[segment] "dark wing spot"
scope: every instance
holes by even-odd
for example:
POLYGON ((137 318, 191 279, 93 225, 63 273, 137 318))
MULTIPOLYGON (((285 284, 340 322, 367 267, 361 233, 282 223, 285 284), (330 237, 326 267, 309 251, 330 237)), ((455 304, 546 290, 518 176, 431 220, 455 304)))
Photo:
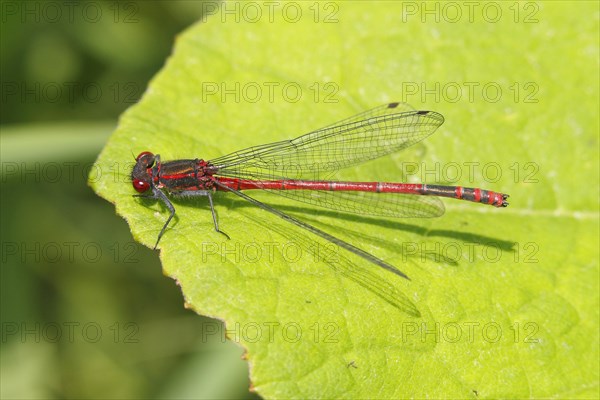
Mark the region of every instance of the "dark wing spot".
POLYGON ((397 107, 399 104, 399 102, 392 102, 394 103, 389 103, 388 106, 388 108, 392 109, 397 107))

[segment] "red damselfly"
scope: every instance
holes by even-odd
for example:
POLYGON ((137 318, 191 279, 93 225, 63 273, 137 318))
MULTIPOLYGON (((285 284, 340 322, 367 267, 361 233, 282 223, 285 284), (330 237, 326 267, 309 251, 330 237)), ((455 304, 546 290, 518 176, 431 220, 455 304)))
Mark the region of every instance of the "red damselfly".
POLYGON ((145 151, 138 155, 131 176, 134 189, 141 194, 136 196, 156 199, 164 203, 170 213, 157 238, 155 249, 176 212, 165 192, 172 196, 207 196, 216 231, 221 233, 214 209, 212 194, 216 191, 230 192, 261 208, 325 239, 393 273, 408 279, 406 275, 388 263, 353 245, 251 197, 241 191, 260 189, 303 202, 343 212, 384 217, 435 217, 444 214, 444 205, 438 197, 446 197, 487 204, 497 207, 506 207, 508 195, 483 189, 436 185, 380 182, 351 182, 324 180, 326 174, 398 151, 419 142, 434 132, 445 121, 441 114, 431 111, 416 111, 407 104, 394 102, 386 104, 291 140, 281 141, 249 148, 213 160, 191 159, 162 162, 159 155, 145 151))

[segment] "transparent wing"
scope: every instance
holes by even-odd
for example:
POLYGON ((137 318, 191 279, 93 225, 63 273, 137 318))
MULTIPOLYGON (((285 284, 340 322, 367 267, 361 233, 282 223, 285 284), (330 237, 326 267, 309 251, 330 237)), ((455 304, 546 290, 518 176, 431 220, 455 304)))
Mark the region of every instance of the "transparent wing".
MULTIPOLYGON (((445 121, 440 114, 430 111, 416 111, 405 103, 389 103, 356 115, 295 139, 272 143, 243 150, 211 161, 218 169, 217 175, 256 181, 258 188, 261 180, 309 179, 314 180, 327 179, 332 172, 400 150, 420 141, 435 131, 445 121)), ((438 198, 392 193, 380 193, 349 191, 275 190, 264 188, 264 190, 301 202, 348 213, 389 217, 434 217, 444 214, 444 205, 438 198)))
POLYGON ((334 171, 383 156, 410 146, 422 140, 434 132, 445 121, 441 114, 431 111, 416 111, 404 103, 389 103, 346 119, 292 140, 287 140, 249 148, 212 160, 211 164, 218 168, 217 175, 246 179, 307 179, 318 180, 334 171))
POLYGON ((414 217, 425 218, 442 216, 445 210, 443 203, 438 197, 405 194, 349 191, 291 190, 277 190, 265 189, 266 191, 301 202, 351 214, 399 218, 414 217))

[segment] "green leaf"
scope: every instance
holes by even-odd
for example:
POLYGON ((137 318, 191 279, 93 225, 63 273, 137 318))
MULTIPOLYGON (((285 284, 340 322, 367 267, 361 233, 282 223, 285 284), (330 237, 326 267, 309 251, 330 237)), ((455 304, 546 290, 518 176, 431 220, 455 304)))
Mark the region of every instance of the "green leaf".
POLYGON ((221 228, 232 237, 229 241, 215 231, 206 198, 173 200, 178 213, 159 244, 164 271, 181 285, 187 306, 202 314, 225 320, 228 337, 246 348, 254 389, 265 398, 544 397, 593 397, 598 395, 598 46, 597 3, 583 3, 574 8, 567 3, 494 3, 503 13, 494 21, 478 7, 471 22, 466 13, 457 21, 437 2, 439 23, 416 3, 350 2, 346 3, 278 3, 271 18, 265 5, 259 18, 243 3, 230 3, 179 37, 173 54, 139 103, 127 112, 96 163, 99 172, 89 178, 96 192, 114 204, 140 242, 152 247, 169 213, 160 203, 135 198, 129 179, 133 155, 149 149, 166 160, 201 157, 207 160, 249 146, 291 138, 388 101, 407 101, 419 109, 432 109, 445 114, 446 122, 434 136, 406 151, 341 173, 342 179, 427 181, 483 187, 511 194, 511 207, 502 209, 447 200, 447 213, 440 219, 384 220, 324 212, 268 194, 248 193, 356 245, 398 267, 413 279, 406 281, 340 249, 332 252, 325 242, 227 193, 214 195, 221 228))

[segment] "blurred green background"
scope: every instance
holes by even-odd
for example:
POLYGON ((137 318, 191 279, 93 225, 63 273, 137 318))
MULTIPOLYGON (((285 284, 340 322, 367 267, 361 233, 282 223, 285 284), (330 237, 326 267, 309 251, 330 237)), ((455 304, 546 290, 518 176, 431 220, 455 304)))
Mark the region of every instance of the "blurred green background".
POLYGON ((205 9, 202 1, 167 1, 137 2, 94 1, 88 2, 1 1, 1 146, 2 150, 1 217, 1 315, 2 324, 0 398, 259 398, 249 392, 248 372, 240 348, 225 340, 220 322, 202 317, 184 308, 182 294, 173 280, 163 277, 157 253, 135 243, 125 221, 115 215, 114 206, 95 195, 87 185, 87 173, 116 124, 119 114, 139 100, 152 76, 161 68, 172 49, 177 34, 199 19, 205 9))

